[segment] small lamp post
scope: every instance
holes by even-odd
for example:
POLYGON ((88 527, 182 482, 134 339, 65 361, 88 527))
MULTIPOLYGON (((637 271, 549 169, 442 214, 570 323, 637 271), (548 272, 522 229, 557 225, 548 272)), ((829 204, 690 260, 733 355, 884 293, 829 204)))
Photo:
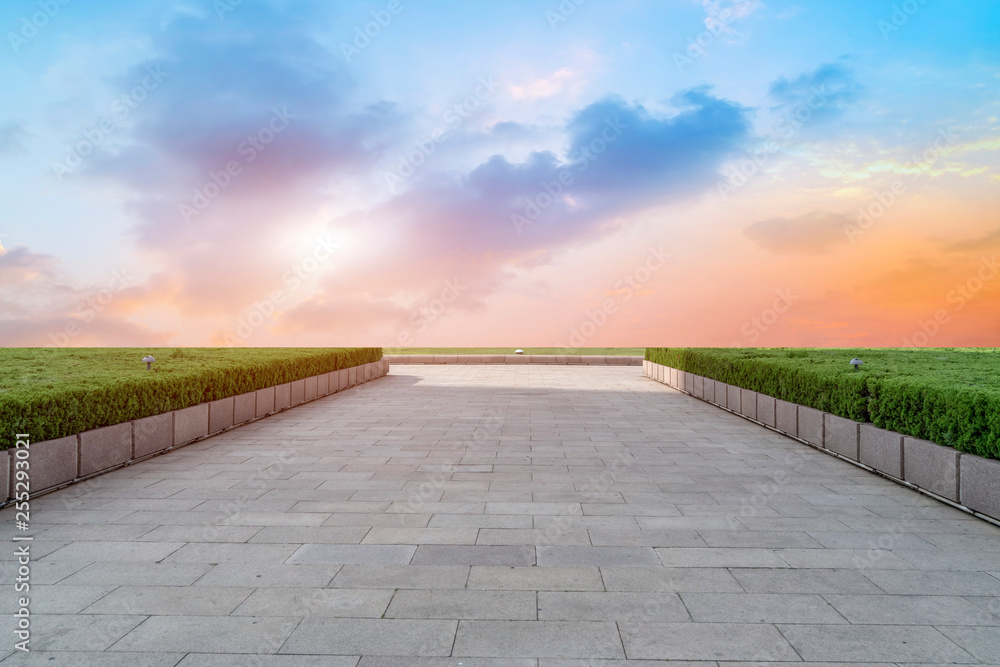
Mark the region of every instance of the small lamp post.
POLYGON ((850 363, 853 367, 855 371, 858 371, 860 366, 864 363, 861 359, 857 358, 853 358, 850 363))
POLYGON ((515 354, 517 354, 519 355, 524 353, 525 352, 521 349, 517 349, 516 351, 515 349, 515 354))
POLYGON ((147 367, 147 370, 151 370, 151 365, 154 361, 155 363, 155 358, 150 355, 147 355, 141 360, 146 363, 147 367))

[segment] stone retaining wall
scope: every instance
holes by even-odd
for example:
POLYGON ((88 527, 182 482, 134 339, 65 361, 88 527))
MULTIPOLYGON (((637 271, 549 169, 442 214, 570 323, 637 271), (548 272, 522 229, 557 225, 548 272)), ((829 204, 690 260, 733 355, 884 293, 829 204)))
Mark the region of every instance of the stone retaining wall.
POLYGON ((388 355, 384 357, 391 364, 512 364, 605 365, 640 366, 643 362, 643 356, 561 355, 513 355, 388 355))
POLYGON ((647 361, 642 361, 646 376, 828 452, 870 468, 895 481, 903 482, 994 520, 1000 520, 1000 462, 961 452, 952 448, 879 428, 733 386, 647 361))
MULTIPOLYGON (((160 454, 267 416, 372 380, 389 373, 389 361, 383 360, 303 379, 120 424, 100 428, 58 439, 31 443, 28 451, 31 496, 37 495, 99 473, 106 472, 153 455, 160 454)), ((15 494, 15 449, 0 452, 0 498, 7 499, 2 505, 8 504, 15 494)))

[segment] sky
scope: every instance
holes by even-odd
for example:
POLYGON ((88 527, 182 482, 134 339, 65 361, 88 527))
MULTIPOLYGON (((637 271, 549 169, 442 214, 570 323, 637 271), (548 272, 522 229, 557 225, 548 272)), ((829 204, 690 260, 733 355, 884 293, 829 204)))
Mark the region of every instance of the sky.
POLYGON ((992 1, 572 0, 312 2, 305 0, 39 0, 0 4, 0 342, 5 346, 837 346, 999 346, 1000 337, 1000 4, 992 1))

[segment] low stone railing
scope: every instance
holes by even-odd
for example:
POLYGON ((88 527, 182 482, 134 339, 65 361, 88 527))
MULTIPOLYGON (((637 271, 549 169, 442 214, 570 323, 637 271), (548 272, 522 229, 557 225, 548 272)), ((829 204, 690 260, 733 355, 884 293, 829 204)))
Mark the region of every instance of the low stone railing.
POLYGON ((648 361, 644 361, 644 374, 648 377, 832 454, 966 510, 994 521, 1000 521, 1000 462, 960 451, 931 442, 855 421, 648 361))
POLYGON ((222 399, 56 439, 31 443, 27 446, 0 452, 0 497, 6 499, 0 506, 8 504, 23 487, 17 489, 15 461, 27 459, 31 497, 191 444, 225 431, 383 376, 389 372, 389 361, 382 360, 310 377, 222 399))
POLYGON ((422 364, 426 365, 433 364, 439 365, 458 364, 531 364, 575 365, 604 365, 641 366, 644 358, 640 356, 559 355, 523 355, 511 354, 509 355, 384 355, 390 364, 422 364))

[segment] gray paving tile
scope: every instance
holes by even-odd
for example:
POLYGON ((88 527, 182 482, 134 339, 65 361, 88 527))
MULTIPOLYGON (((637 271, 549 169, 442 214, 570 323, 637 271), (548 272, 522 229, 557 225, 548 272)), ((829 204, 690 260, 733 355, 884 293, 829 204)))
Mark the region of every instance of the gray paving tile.
POLYGON ((401 619, 333 619, 305 618, 280 649, 282 654, 331 655, 413 656, 447 656, 451 654, 458 621, 401 619))
POLYGON ((388 527, 373 527, 364 538, 362 544, 396 544, 419 545, 429 544, 460 545, 475 545, 480 530, 473 528, 410 528, 388 527))
POLYGON ((236 567, 222 565, 213 567, 195 582, 195 586, 223 587, 308 588, 324 587, 330 582, 340 569, 340 565, 316 565, 270 564, 248 562, 236 567))
POLYGON ((330 584, 331 587, 340 588, 432 589, 464 589, 470 573, 470 566, 401 566, 345 565, 330 584))
POLYGON ((629 660, 685 660, 798 661, 799 657, 775 626, 759 624, 736 624, 714 623, 708 624, 637 623, 621 626, 621 637, 629 660))
POLYGON ((600 570, 594 567, 519 567, 473 566, 468 579, 468 588, 480 590, 521 590, 544 591, 598 591, 605 590, 600 570))
POLYGON ((394 595, 388 609, 385 613, 386 618, 468 619, 475 620, 533 620, 537 619, 536 596, 534 592, 525 591, 433 590, 398 590, 394 595))
POLYGON ((942 627, 938 630, 984 664, 1000 664, 1000 629, 993 627, 942 627))
MULTIPOLYGON (((119 562, 99 562, 78 570, 76 573, 61 580, 59 584, 80 585, 140 585, 163 586, 189 586, 212 569, 212 565, 197 563, 141 563, 119 562)), ((39 566, 33 566, 33 571, 39 566)))
POLYGON ((925 570, 905 571, 886 570, 882 571, 865 571, 863 575, 887 593, 897 595, 919 595, 1000 596, 1000 581, 986 573, 980 572, 948 571, 929 571, 925 570))
POLYGON ((384 565, 409 563, 416 549, 413 545, 360 545, 320 544, 304 544, 295 551, 287 560, 287 564, 298 565, 337 564, 380 564, 384 565))
POLYGON ((519 566, 535 564, 535 548, 531 546, 426 546, 422 545, 417 548, 410 563, 414 565, 498 565, 519 566))
POLYGON ((139 615, 55 615, 33 614, 31 618, 31 642, 30 647, 32 651, 67 651, 71 650, 87 652, 107 650, 112 645, 146 620, 146 617, 139 615))
POLYGON ((726 569, 710 568, 615 568, 603 567, 601 573, 606 589, 610 591, 657 592, 696 592, 741 593, 745 591, 739 582, 726 569))
POLYGON ((367 526, 345 527, 279 527, 273 526, 261 528, 249 538, 249 543, 284 544, 359 544, 371 529, 367 526))
POLYGON ((776 553, 793 568, 810 569, 891 569, 912 570, 914 566, 893 552, 884 550, 828 549, 782 549, 776 553))
POLYGON ((356 667, 358 660, 358 656, 291 656, 269 655, 255 655, 250 659, 245 655, 231 655, 196 653, 188 653, 176 667, 247 667, 251 665, 255 667, 356 667))
POLYGON ((780 625, 779 629, 805 661, 929 663, 954 663, 965 664, 977 662, 975 658, 937 630, 928 626, 876 625, 780 625))
POLYGON ((528 515, 498 515, 436 514, 431 517, 427 527, 442 528, 450 527, 459 528, 506 529, 529 529, 533 527, 533 517, 528 515))
POLYGON ((79 541, 67 545, 49 554, 43 558, 52 561, 59 561, 92 562, 100 561, 109 562, 132 561, 139 562, 155 562, 160 561, 184 546, 183 543, 99 542, 86 541, 79 541))
POLYGON ((543 530, 535 529, 495 529, 487 528, 479 530, 476 544, 482 546, 521 545, 549 546, 558 545, 591 546, 591 541, 588 532, 582 529, 561 529, 553 527, 552 529, 543 530))
POLYGON ((335 617, 356 618, 378 618, 382 616, 393 596, 393 590, 365 589, 302 588, 291 589, 261 588, 252 593, 238 608, 230 613, 234 616, 335 617))
POLYGON ((707 546, 696 531, 670 530, 612 530, 592 529, 588 531, 592 546, 631 546, 685 548, 698 548, 707 546))
POLYGON ((538 616, 539 620, 564 621, 602 621, 633 622, 653 620, 675 622, 690 621, 690 616, 676 593, 593 592, 547 592, 543 591, 538 593, 538 616))
POLYGON ((536 667, 538 662, 534 659, 507 659, 489 658, 485 659, 467 658, 431 658, 364 656, 357 667, 536 667))
POLYGON ((665 567, 684 567, 705 568, 714 567, 727 568, 731 567, 746 568, 786 568, 791 566, 783 556, 786 550, 756 549, 728 548, 724 549, 701 548, 657 548, 656 553, 665 567))
POLYGON ((682 593, 681 597, 694 622, 763 624, 784 623, 815 623, 838 624, 847 622, 828 601, 818 595, 780 594, 726 594, 682 593))
POLYGON ((240 543, 246 542, 260 532, 261 528, 255 527, 206 525, 202 526, 188 526, 166 525, 157 527, 134 539, 140 542, 158 542, 213 543, 217 542, 240 543))
POLYGON ((539 546, 535 549, 538 566, 566 566, 585 567, 589 566, 604 567, 641 567, 646 568, 662 566, 659 559, 652 547, 601 547, 579 546, 539 546))
MULTIPOLYGON (((828 569, 804 569, 782 570, 750 569, 732 569, 731 573, 743 588, 749 593, 765 593, 840 594, 881 594, 881 590, 859 572, 846 570, 828 569)), ((904 575, 911 573, 899 571, 904 575)))
POLYGON ((298 546, 293 544, 208 543, 190 543, 170 554, 163 562, 188 562, 217 564, 237 562, 242 563, 282 563, 296 552, 298 546))
POLYGON ((300 622, 299 618, 244 618, 221 616, 152 616, 112 646, 109 650, 125 652, 194 652, 244 654, 272 653, 278 650, 300 622))
MULTIPOLYGON (((115 586, 59 585, 42 585, 30 583, 29 596, 31 614, 76 614, 114 590, 115 586)), ((0 613, 13 615, 17 611, 20 595, 13 594, 0 597, 0 613)))
POLYGON ((107 652, 79 651, 44 651, 32 649, 30 653, 16 652, 1 662, 5 665, 48 666, 64 664, 76 667, 175 667, 185 655, 181 653, 149 653, 125 654, 111 654, 107 652))
POLYGON ((961 597, 936 595, 825 595, 825 599, 845 618, 853 624, 876 625, 921 625, 948 626, 955 625, 978 626, 1000 626, 1000 619, 985 611, 961 597))
POLYGON ((254 591, 250 588, 218 588, 183 586, 122 586, 92 604, 83 611, 88 614, 119 614, 161 616, 169 615, 192 616, 227 616, 254 591))
POLYGON ((612 623, 555 621, 472 621, 462 620, 459 625, 454 650, 455 657, 558 657, 581 658, 625 658, 616 624, 612 623))

